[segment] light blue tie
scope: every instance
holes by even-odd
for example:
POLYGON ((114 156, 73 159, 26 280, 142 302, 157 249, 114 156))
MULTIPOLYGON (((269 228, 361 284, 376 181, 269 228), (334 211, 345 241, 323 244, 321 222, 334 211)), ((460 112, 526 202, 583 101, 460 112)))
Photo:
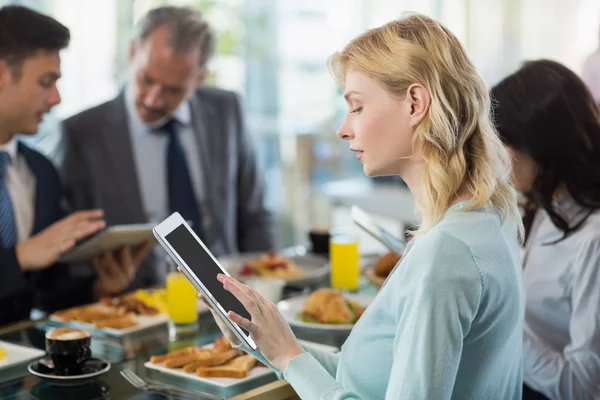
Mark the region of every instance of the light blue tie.
POLYGON ((10 158, 6 151, 0 151, 0 247, 8 248, 14 246, 17 242, 17 234, 15 220, 14 211, 11 199, 9 195, 6 180, 6 173, 10 158))

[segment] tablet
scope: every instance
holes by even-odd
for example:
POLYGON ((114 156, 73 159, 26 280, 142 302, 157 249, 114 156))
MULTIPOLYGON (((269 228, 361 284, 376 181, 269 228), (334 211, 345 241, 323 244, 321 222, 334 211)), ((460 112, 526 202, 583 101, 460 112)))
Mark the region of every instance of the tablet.
POLYGON ((65 263, 85 261, 89 261, 94 257, 103 254, 107 251, 116 250, 125 246, 137 246, 148 240, 154 242, 154 237, 152 233, 153 224, 135 224, 131 225, 117 225, 108 227, 101 231, 77 244, 74 248, 62 255, 59 261, 65 263))
POLYGON ((254 350, 257 346, 250 336, 249 332, 239 326, 227 317, 227 312, 232 311, 249 320, 251 316, 239 300, 232 294, 223 288, 223 284, 217 280, 217 274, 221 273, 225 275, 230 276, 177 211, 153 229, 154 234, 158 241, 181 269, 183 273, 196 289, 201 293, 221 318, 240 340, 254 350))
POLYGON ((357 225, 383 244, 390 250, 400 256, 402 256, 405 245, 405 241, 395 236, 377 224, 373 218, 359 207, 355 205, 351 207, 351 214, 354 221, 357 225))

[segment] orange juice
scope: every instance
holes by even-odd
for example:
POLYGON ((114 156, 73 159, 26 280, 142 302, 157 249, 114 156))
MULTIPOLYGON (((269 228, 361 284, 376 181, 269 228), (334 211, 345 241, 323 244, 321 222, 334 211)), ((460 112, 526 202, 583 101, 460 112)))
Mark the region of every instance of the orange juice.
POLYGON ((359 286, 359 250, 358 241, 355 237, 346 235, 332 235, 330 242, 331 281, 331 287, 343 290, 356 290, 359 286))
POLYGON ((167 275, 166 283, 167 295, 167 307, 169 316, 172 322, 179 324, 189 324, 197 321, 197 294, 196 290, 183 274, 176 272, 172 272, 167 275))

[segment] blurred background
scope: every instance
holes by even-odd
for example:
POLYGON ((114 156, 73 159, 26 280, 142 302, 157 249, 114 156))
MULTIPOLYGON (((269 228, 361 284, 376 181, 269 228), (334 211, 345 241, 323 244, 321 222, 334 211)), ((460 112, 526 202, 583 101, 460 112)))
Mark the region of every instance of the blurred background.
MULTIPOLYGON (((148 9, 165 4, 188 5, 201 11, 218 34, 218 52, 210 66, 210 81, 218 86, 236 91, 243 95, 248 128, 254 137, 267 184, 267 202, 277 219, 283 246, 301 242, 311 226, 319 224, 348 224, 348 205, 357 204, 374 214, 382 225, 399 234, 406 224, 414 220, 412 200, 399 178, 366 178, 347 145, 336 138, 335 132, 347 108, 327 69, 326 58, 365 29, 380 25, 409 11, 421 12, 441 21, 457 35, 490 86, 518 67, 524 60, 542 58, 556 59, 579 74, 586 57, 598 48, 600 33, 600 0, 61 0, 0 0, 0 5, 21 4, 53 16, 71 29, 72 43, 63 56, 63 77, 59 83, 63 101, 45 121, 33 144, 46 153, 53 152, 58 140, 58 121, 84 109, 110 99, 116 95, 124 79, 127 62, 127 47, 134 24, 148 9)), ((361 243, 361 247, 377 246, 368 240, 361 243)))

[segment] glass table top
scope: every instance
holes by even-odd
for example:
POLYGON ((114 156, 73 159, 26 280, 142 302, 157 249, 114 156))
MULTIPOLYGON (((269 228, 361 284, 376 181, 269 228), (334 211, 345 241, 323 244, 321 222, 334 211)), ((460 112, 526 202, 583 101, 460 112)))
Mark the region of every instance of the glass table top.
MULTIPOLYGON (((92 352, 94 357, 105 359, 111 363, 110 371, 76 385, 61 386, 32 375, 27 370, 27 362, 8 368, 0 368, 0 400, 49 399, 69 400, 74 399, 174 399, 185 398, 141 391, 133 386, 122 377, 120 372, 125 369, 130 369, 143 378, 158 383, 168 384, 184 388, 208 392, 224 398, 279 399, 297 398, 290 388, 277 392, 283 394, 247 395, 248 391, 257 392, 258 388, 275 385, 276 378, 273 373, 258 381, 254 381, 225 390, 217 390, 213 387, 205 387, 200 383, 155 372, 143 366, 151 355, 160 354, 190 345, 202 346, 210 343, 221 334, 210 313, 206 312, 199 314, 197 335, 189 339, 173 341, 169 339, 168 326, 162 325, 153 327, 129 336, 115 338, 100 331, 93 331, 92 352)), ((35 321, 27 321, 8 327, 0 327, 0 341, 14 343, 44 350, 45 346, 45 331, 59 325, 55 322, 46 319, 35 321)), ((299 339, 340 347, 346 339, 347 334, 315 332, 298 332, 294 329, 299 339)), ((377 289, 362 278, 359 293, 373 295, 377 289)), ((200 395, 194 399, 203 399, 200 395)))

